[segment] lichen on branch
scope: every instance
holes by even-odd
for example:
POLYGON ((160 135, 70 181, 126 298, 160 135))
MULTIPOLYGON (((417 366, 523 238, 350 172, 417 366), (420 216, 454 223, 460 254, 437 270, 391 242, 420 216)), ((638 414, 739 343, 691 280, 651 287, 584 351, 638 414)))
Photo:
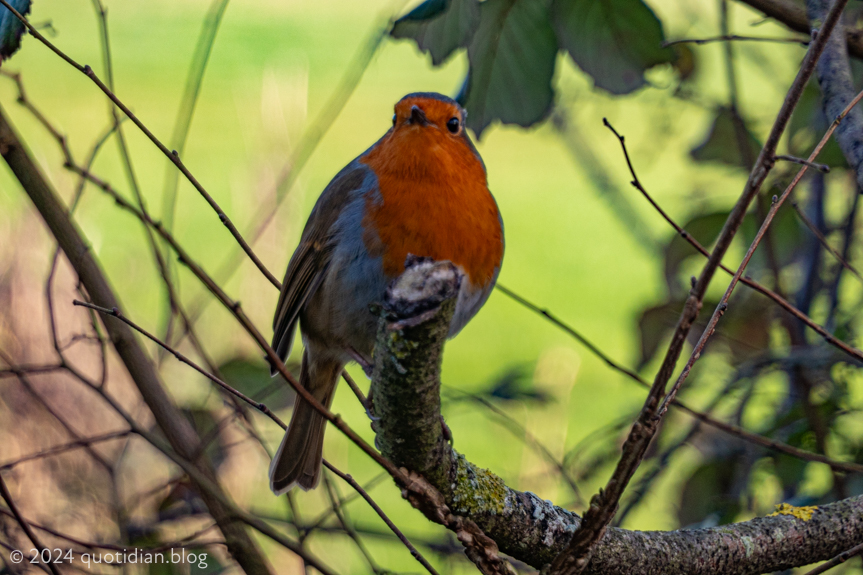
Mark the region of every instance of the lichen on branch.
MULTIPOLYGON (((401 489, 404 497, 431 519, 453 530, 466 547, 466 553, 483 573, 507 573, 509 566, 498 555, 498 550, 539 569, 551 562, 567 545, 581 521, 579 516, 535 495, 510 488, 494 472, 477 467, 450 445, 440 412, 440 372, 443 350, 461 281, 460 273, 451 263, 412 258, 407 264, 405 273, 391 285, 378 311, 380 318, 374 355, 371 394, 377 445, 385 457, 406 471, 412 481, 401 489)), ((807 522, 792 515, 779 515, 708 529, 647 532, 609 528, 596 547, 585 573, 613 575, 664 574, 737 574, 770 572, 829 559, 863 540, 863 497, 856 497, 819 507, 807 522)))

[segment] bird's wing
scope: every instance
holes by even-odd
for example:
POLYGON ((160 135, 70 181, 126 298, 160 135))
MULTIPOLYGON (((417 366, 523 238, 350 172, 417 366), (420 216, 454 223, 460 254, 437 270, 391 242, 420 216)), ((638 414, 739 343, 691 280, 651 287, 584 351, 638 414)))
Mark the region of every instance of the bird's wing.
POLYGON ((325 189, 319 198, 306 224, 299 244, 288 265, 274 318, 272 346, 281 359, 285 360, 290 353, 297 319, 302 308, 320 285, 325 277, 335 245, 334 236, 334 226, 346 203, 354 196, 353 192, 362 188, 368 175, 368 167, 355 161, 340 172, 325 189))

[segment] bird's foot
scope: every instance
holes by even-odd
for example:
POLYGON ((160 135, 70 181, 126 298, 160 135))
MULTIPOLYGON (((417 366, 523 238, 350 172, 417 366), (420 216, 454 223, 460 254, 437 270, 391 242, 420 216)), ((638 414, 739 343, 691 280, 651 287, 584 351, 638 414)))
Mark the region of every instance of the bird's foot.
POLYGON ((366 414, 372 422, 380 421, 381 418, 374 415, 374 406, 372 393, 371 388, 366 398, 365 404, 366 414))

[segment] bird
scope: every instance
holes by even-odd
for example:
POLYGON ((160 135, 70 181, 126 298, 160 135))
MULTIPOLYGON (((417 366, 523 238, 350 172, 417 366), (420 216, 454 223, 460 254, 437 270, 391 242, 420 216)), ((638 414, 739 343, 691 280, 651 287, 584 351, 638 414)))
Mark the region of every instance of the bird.
MULTIPOLYGON (((287 268, 274 317, 272 347, 283 362, 291 352, 297 324, 304 344, 299 381, 323 406, 330 407, 341 371, 353 360, 369 371, 378 321, 369 306, 382 301, 388 285, 404 271, 407 256, 452 262, 463 276, 448 334, 453 338, 487 301, 500 272, 504 250, 503 223, 498 206, 489 189, 485 165, 465 129, 466 112, 455 100, 435 92, 417 92, 406 95, 395 104, 391 127, 377 142, 343 168, 324 189, 312 210, 287 268)), ((278 496, 298 485, 303 490, 315 489, 320 479, 325 419, 311 404, 297 396, 291 421, 269 469, 270 488, 278 496)))

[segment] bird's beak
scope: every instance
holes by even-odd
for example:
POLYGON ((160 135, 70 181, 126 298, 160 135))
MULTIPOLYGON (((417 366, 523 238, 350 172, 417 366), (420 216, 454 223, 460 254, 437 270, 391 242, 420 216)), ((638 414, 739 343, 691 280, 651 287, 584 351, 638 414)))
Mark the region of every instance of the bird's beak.
POLYGON ((408 120, 408 123, 414 125, 426 126, 429 123, 425 114, 423 110, 416 105, 411 107, 411 114, 408 120))

